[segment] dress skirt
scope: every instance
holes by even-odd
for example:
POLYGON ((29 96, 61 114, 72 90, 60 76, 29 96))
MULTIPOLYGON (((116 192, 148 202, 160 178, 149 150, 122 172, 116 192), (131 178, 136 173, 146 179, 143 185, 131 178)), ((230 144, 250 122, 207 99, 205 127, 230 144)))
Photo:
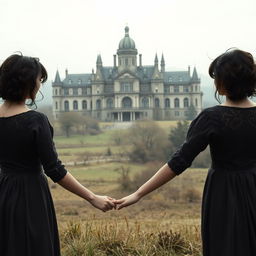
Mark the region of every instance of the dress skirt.
POLYGON ((60 256, 60 250, 58 232, 56 218, 52 198, 50 193, 47 179, 42 171, 13 173, 9 171, 5 173, 0 171, 0 256, 60 256))
POLYGON ((210 169, 206 181, 204 191, 202 209, 202 225, 203 255, 206 256, 256 256, 256 168, 235 171, 233 170, 229 170, 217 169, 219 170, 210 169))

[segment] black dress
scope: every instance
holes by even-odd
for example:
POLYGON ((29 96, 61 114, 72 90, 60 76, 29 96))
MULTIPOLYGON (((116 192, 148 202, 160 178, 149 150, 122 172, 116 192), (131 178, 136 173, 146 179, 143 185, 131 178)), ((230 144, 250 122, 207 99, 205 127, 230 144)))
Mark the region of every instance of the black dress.
POLYGON ((178 151, 173 155, 168 164, 173 171, 177 174, 182 173, 186 168, 190 166, 193 160, 199 152, 205 149, 209 143, 211 153, 212 163, 208 173, 204 189, 202 207, 202 229, 203 251, 204 256, 256 256, 256 107, 247 108, 243 108, 223 106, 216 106, 203 110, 191 124, 187 135, 187 139, 178 151))
POLYGON ((45 173, 55 182, 63 178, 67 172, 64 167, 58 159, 52 139, 53 134, 53 130, 47 118, 44 114, 32 110, 27 112, 8 117, 1 117, 0 120, 0 256, 60 256, 60 250, 58 232, 55 212, 45 173), (43 165, 44 173, 42 170, 43 165))

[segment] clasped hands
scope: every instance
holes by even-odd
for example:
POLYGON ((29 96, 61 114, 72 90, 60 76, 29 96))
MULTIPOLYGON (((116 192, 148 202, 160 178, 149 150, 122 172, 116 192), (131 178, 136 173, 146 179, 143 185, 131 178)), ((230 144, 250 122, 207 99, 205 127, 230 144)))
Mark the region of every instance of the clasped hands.
POLYGON ((141 197, 140 197, 138 193, 135 192, 127 196, 117 200, 108 196, 104 196, 94 195, 90 202, 94 207, 103 211, 104 212, 114 209, 119 210, 123 208, 133 204, 139 201, 141 197))

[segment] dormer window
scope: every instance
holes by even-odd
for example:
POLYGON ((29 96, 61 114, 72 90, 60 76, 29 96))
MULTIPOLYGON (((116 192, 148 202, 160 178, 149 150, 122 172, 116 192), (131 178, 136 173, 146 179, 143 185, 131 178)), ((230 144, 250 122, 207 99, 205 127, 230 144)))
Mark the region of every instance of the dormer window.
POLYGON ((79 79, 78 82, 79 86, 81 83, 81 79, 79 79))
POLYGON ((70 78, 68 82, 70 84, 72 84, 72 80, 70 78))
POLYGON ((179 82, 182 82, 183 78, 182 80, 182 77, 179 77, 179 82))
POLYGON ((170 82, 172 82, 172 80, 173 80, 171 76, 168 78, 169 83, 170 82))

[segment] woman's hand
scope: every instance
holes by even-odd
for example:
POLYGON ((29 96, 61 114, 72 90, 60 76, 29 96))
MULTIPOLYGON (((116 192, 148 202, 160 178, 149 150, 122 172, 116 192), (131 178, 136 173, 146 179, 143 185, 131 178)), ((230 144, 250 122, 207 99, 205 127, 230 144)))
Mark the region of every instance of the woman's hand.
POLYGON ((115 202, 114 204, 114 199, 110 197, 106 196, 94 195, 89 201, 94 207, 103 211, 104 212, 111 210, 116 207, 115 202))
POLYGON ((139 201, 141 197, 136 192, 132 194, 121 199, 112 201, 116 204, 116 209, 119 210, 130 205, 134 204, 139 201))

